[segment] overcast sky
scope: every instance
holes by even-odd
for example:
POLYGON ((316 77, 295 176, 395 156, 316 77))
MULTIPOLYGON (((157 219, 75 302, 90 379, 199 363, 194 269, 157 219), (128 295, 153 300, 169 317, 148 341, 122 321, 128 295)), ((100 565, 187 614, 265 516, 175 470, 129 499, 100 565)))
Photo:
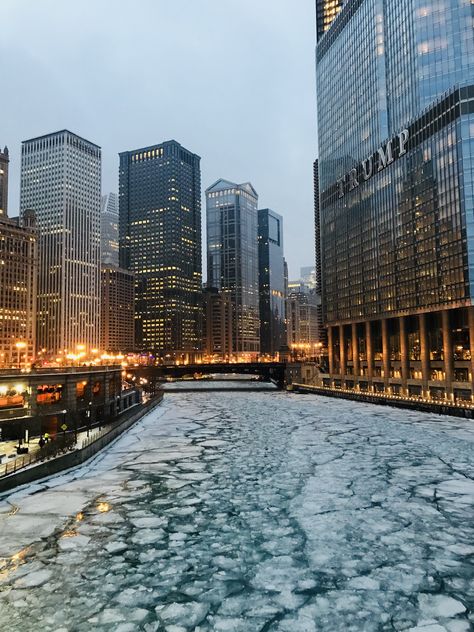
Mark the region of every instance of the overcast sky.
POLYGON ((220 177, 238 182, 251 181, 259 194, 260 208, 269 207, 285 216, 285 248, 291 278, 298 278, 300 266, 314 264, 312 165, 316 152, 315 89, 314 57, 315 35, 314 0, 58 0, 0 0, 0 145, 8 144, 11 156, 10 215, 18 215, 21 140, 66 128, 102 146, 103 166, 103 192, 118 190, 118 152, 174 139, 201 156, 203 190, 220 177))

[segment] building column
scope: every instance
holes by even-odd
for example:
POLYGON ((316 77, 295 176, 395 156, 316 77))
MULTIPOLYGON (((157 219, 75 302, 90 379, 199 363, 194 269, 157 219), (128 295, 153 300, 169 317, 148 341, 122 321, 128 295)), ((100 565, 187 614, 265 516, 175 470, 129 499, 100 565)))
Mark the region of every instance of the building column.
POLYGON ((471 357, 470 368, 470 378, 472 394, 474 400, 474 307, 470 306, 468 309, 469 337, 470 335, 470 353, 471 357))
POLYGON ((371 321, 366 321, 366 351, 367 357, 368 375, 368 379, 370 383, 373 378, 373 351, 372 332, 371 321))
POLYGON ((409 372, 408 344, 408 338, 407 334, 406 327, 405 317, 401 316, 399 319, 400 349, 401 363, 402 387, 405 395, 409 394, 408 393, 407 383, 409 372))
POLYGON ((344 326, 340 324, 339 329, 339 334, 340 356, 340 370, 341 376, 344 380, 346 373, 346 352, 345 345, 344 330, 344 326))
POLYGON ((442 314, 443 349, 446 390, 448 399, 452 400, 453 386, 452 388, 453 376, 453 357, 452 338, 449 314, 449 310, 443 310, 442 314))
POLYGON ((422 372, 422 388, 424 397, 428 397, 429 393, 428 382, 430 379, 430 366, 429 347, 426 320, 426 314, 419 314, 419 323, 420 345, 420 353, 422 372))
POLYGON ((328 352, 329 370, 329 374, 332 375, 334 374, 334 356, 333 333, 333 329, 330 325, 328 328, 328 352))
POLYGON ((387 388, 389 384, 390 372, 389 342, 388 333, 388 322, 386 318, 381 321, 382 329, 382 353, 383 361, 384 383, 387 388))
POLYGON ((360 375, 360 367, 359 352, 359 348, 357 332, 357 324, 353 322, 351 326, 352 342, 353 368, 354 376, 357 379, 360 375))

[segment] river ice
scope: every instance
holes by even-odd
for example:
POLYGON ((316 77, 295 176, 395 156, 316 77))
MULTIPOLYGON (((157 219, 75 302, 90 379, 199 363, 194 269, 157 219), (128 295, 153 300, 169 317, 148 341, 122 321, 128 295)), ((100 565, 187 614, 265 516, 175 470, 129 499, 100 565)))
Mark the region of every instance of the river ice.
POLYGON ((19 490, 0 500, 0 629, 15 632, 89 632, 93 630, 163 632, 338 632, 365 631, 467 632, 474 629, 474 423, 329 398, 281 393, 193 393, 173 394, 106 451, 78 469, 19 490))

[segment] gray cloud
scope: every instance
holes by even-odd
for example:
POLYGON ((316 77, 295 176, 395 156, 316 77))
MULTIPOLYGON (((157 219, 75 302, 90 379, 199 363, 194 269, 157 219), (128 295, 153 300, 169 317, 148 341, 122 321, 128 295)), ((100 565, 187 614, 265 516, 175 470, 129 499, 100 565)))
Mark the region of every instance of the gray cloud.
POLYGON ((314 1, 286 0, 95 0, 3 0, 0 5, 2 78, 1 82, 2 120, 0 142, 10 146, 12 162, 10 214, 15 215, 18 206, 20 142, 24 139, 66 127, 100 145, 103 150, 103 191, 117 190, 118 152, 174 138, 202 157, 203 189, 221 176, 236 181, 251 180, 259 194, 261 207, 271 207, 284 216, 286 251, 292 277, 298 276, 299 266, 313 263, 312 163, 316 150, 314 67, 314 1))

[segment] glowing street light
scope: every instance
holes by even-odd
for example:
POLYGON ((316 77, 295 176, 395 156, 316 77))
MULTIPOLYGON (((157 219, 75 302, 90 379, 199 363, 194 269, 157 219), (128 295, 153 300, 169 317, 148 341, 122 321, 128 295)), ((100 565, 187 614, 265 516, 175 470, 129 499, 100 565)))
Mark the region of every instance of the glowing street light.
POLYGON ((14 344, 17 350, 18 358, 18 368, 22 369, 21 368, 21 351, 27 348, 27 343, 23 341, 18 341, 14 344))

